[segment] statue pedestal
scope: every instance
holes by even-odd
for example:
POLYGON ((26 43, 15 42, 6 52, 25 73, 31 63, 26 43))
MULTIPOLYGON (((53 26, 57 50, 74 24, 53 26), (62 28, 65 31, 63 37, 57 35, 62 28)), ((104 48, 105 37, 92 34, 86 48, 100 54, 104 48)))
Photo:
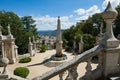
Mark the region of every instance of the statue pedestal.
POLYGON ((67 59, 67 55, 63 54, 62 55, 64 56, 60 57, 56 57, 56 54, 51 56, 49 61, 44 64, 45 66, 50 67, 55 67, 63 63, 68 61, 70 59, 67 59))

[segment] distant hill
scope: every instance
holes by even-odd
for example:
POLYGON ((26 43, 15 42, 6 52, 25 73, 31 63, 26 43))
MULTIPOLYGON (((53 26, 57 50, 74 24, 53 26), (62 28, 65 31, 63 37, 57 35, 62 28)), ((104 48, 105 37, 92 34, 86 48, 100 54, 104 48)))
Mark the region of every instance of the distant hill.
MULTIPOLYGON (((57 30, 50 30, 40 31, 39 29, 38 33, 42 35, 52 36, 56 36, 56 34, 57 30)), ((62 34, 64 31, 65 30, 61 30, 62 34)))

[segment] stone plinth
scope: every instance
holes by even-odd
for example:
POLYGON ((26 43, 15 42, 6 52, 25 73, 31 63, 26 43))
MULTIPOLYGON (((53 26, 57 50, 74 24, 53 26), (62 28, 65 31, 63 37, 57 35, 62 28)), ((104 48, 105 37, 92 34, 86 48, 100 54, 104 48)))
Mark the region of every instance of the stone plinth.
POLYGON ((56 61, 52 60, 44 64, 45 66, 50 67, 55 67, 67 61, 68 60, 64 60, 56 61))
POLYGON ((64 54, 60 55, 62 56, 57 56, 56 54, 54 55, 53 56, 52 54, 51 59, 55 61, 59 61, 67 59, 67 56, 64 54))
POLYGON ((104 76, 113 76, 111 75, 119 73, 119 67, 118 60, 119 62, 119 57, 120 53, 119 55, 120 51, 120 47, 116 48, 113 48, 109 49, 111 48, 105 50, 107 51, 102 55, 104 56, 103 59, 103 66, 104 64, 103 68, 104 76))
POLYGON ((29 40, 28 49, 29 54, 30 52, 30 57, 35 56, 36 50, 36 44, 34 40, 32 44, 31 39, 29 36, 29 40))

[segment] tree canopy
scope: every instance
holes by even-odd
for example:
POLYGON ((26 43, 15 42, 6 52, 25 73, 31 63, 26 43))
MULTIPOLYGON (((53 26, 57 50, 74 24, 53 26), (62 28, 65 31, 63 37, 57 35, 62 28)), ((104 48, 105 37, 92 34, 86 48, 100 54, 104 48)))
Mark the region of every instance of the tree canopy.
POLYGON ((23 54, 27 52, 28 50, 28 45, 29 39, 28 41, 29 37, 33 37, 34 35, 36 38, 37 34, 37 31, 35 23, 35 20, 33 20, 32 16, 26 16, 20 17, 16 14, 14 12, 10 12, 0 11, 0 23, 3 28, 2 27, 2 31, 3 35, 7 35, 8 34, 7 29, 8 24, 10 24, 11 32, 16 40, 15 39, 16 44, 18 47, 18 52, 21 54, 23 54))
MULTIPOLYGON (((64 44, 65 42, 64 46, 66 45, 68 50, 69 50, 73 49, 73 41, 76 41, 78 44, 79 39, 80 41, 80 36, 83 36, 84 46, 84 50, 87 50, 91 48, 95 45, 96 41, 96 37, 100 32, 100 28, 102 23, 103 25, 102 24, 103 30, 103 34, 105 31, 105 29, 106 25, 103 19, 102 18, 101 13, 97 13, 91 16, 86 20, 81 21, 76 23, 76 24, 75 26, 71 26, 70 29, 65 30, 63 34, 64 44), (69 46, 69 49, 68 48, 69 46)), ((120 34, 120 6, 119 4, 116 8, 117 12, 118 10, 118 15, 114 22, 114 25, 116 26, 113 27, 114 31, 114 35, 117 37, 118 34, 120 34)))

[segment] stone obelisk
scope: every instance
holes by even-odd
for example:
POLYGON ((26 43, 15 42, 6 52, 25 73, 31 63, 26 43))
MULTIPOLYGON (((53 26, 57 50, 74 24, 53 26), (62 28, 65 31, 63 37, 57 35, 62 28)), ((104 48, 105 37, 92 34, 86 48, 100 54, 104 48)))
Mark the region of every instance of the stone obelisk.
POLYGON ((51 59, 55 61, 59 61, 67 59, 67 56, 66 55, 62 53, 62 42, 63 44, 62 39, 61 29, 60 16, 58 16, 57 24, 57 28, 56 41, 56 54, 54 55, 52 55, 51 59))
POLYGON ((61 29, 60 16, 58 16, 57 24, 57 28, 56 41, 56 57, 62 57, 62 42, 63 44, 61 34, 61 29))

